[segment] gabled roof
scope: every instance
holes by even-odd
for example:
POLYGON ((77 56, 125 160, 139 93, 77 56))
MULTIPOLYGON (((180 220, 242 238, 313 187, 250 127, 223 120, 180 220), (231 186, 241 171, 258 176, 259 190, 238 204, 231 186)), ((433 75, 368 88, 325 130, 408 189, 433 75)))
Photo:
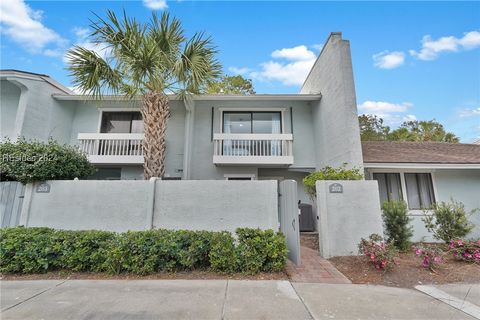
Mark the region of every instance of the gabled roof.
POLYGON ((71 95, 73 93, 70 89, 66 87, 49 76, 45 74, 34 73, 15 69, 0 69, 0 79, 5 79, 8 81, 18 79, 25 79, 45 81, 52 86, 62 91, 67 95, 71 95))
POLYGON ((385 141, 377 142, 362 142, 363 157, 364 163, 376 163, 383 164, 387 163, 422 164, 480 164, 480 145, 472 144, 451 143, 437 142, 389 142, 385 141))

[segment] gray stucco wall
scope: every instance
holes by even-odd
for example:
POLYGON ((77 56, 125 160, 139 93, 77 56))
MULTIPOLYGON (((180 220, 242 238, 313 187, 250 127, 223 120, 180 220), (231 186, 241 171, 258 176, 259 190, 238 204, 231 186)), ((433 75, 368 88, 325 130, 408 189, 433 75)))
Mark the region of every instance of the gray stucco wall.
POLYGON ((362 153, 361 149, 353 72, 349 41, 342 40, 341 33, 332 33, 328 39, 303 86, 300 93, 322 93, 321 101, 313 109, 313 123, 315 140, 316 162, 317 170, 327 165, 339 166, 346 162, 351 167, 363 167, 362 153))
POLYGON ((232 231, 239 227, 248 227, 278 230, 277 199, 277 185, 275 181, 201 181, 190 180, 188 181, 157 181, 155 195, 154 217, 153 224, 155 228, 203 230, 212 230, 219 231, 223 230, 232 231))
MULTIPOLYGON (((60 103, 52 98, 52 94, 57 93, 65 93, 42 80, 18 78, 11 82, 11 83, 24 88, 23 99, 24 97, 25 108, 24 117, 21 116, 22 113, 17 111, 17 116, 15 124, 15 132, 11 133, 13 139, 18 135, 23 136, 29 139, 36 139, 41 141, 45 141, 52 138, 62 143, 68 143, 74 114, 73 103, 65 102, 60 103)), ((19 103, 19 109, 21 109, 21 103, 19 103)))
POLYGON ((29 184, 26 191, 20 224, 31 227, 40 226, 60 229, 81 230, 95 229, 116 231, 120 232, 130 230, 144 230, 147 225, 147 211, 149 207, 149 181, 80 181, 48 181, 51 187, 50 193, 37 193, 29 184))
POLYGON ((284 109, 283 115, 284 133, 293 133, 294 139, 293 145, 294 157, 294 164, 290 167, 295 168, 315 168, 315 155, 313 147, 313 124, 311 120, 311 106, 309 102, 293 101, 267 101, 261 100, 245 102, 239 101, 195 101, 194 131, 192 145, 191 179, 224 179, 224 174, 239 173, 245 173, 258 175, 258 167, 254 166, 215 166, 213 163, 213 154, 212 125, 213 127, 213 133, 221 133, 222 114, 221 109, 228 112, 228 109, 237 111, 243 109, 250 111, 261 110, 265 108, 284 109), (293 132, 292 131, 290 108, 292 108, 293 118, 293 132), (212 106, 213 108, 213 124, 212 121, 212 106))
POLYGON ((383 230, 377 181, 316 181, 317 196, 316 200, 317 204, 318 226, 320 249, 321 256, 326 258, 337 256, 356 255, 358 252, 358 244, 362 238, 367 238, 371 233, 383 234, 383 230), (343 193, 330 193, 329 186, 337 182, 343 186, 343 193))
MULTIPOLYGON (((468 214, 476 208, 480 208, 480 169, 436 169, 434 170, 420 170, 415 172, 431 172, 432 174, 436 201, 451 202, 452 198, 463 203, 468 214)), ((434 239, 432 234, 426 229, 423 220, 424 210, 410 210, 409 214, 414 233, 412 237, 412 241, 421 241, 434 242, 439 240, 434 239)), ((476 225, 475 229, 467 237, 480 238, 480 211, 468 217, 470 221, 476 225)), ((384 172, 408 172, 411 170, 403 169, 395 170, 391 169, 384 172)), ((367 177, 371 179, 372 175, 371 171, 367 170, 367 177)))
POLYGON ((233 231, 239 227, 257 227, 263 229, 278 229, 277 185, 275 181, 166 181, 159 180, 141 181, 108 181, 81 180, 77 181, 46 181, 50 186, 50 193, 38 193, 31 183, 27 186, 19 224, 31 227, 50 227, 59 229, 82 230, 91 229, 116 231, 141 230, 156 228, 204 230, 224 230, 233 231))
MULTIPOLYGON (((480 169, 473 170, 463 169, 461 170, 436 170, 434 174, 437 196, 437 201, 450 201, 452 198, 463 203, 468 211, 470 211, 476 208, 480 208, 480 169)), ((475 230, 468 236, 475 238, 480 238, 480 211, 469 218, 476 226, 475 230)))
POLYGON ((5 80, 1 80, 0 85, 0 138, 7 137, 13 138, 15 127, 15 123, 18 106, 19 99, 20 95, 20 89, 16 86, 10 82, 5 80))

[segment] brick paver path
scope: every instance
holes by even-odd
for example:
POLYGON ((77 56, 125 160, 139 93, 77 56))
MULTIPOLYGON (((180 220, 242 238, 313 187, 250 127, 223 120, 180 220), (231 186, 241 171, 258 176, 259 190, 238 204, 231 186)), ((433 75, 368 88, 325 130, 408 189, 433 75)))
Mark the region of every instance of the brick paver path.
POLYGON ((292 282, 328 283, 333 284, 346 284, 352 282, 336 269, 330 262, 319 255, 318 251, 302 246, 301 247, 301 265, 297 266, 290 261, 287 262, 286 271, 292 282))

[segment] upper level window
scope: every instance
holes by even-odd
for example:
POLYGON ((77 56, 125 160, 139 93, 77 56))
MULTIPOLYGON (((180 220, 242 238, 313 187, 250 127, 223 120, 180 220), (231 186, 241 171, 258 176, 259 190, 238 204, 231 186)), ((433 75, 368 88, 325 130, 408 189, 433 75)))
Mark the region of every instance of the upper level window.
POLYGON ((245 133, 249 134, 253 133, 258 134, 278 134, 282 133, 281 116, 281 112, 245 112, 223 112, 223 133, 230 133, 241 134, 245 133))
POLYGON ((386 201, 399 200, 403 199, 402 193, 401 182, 399 173, 374 173, 372 178, 378 181, 381 204, 386 201))
POLYGON ((142 117, 140 112, 102 112, 101 133, 143 133, 144 131, 143 122, 142 117))
POLYGON ((427 209, 431 207, 435 200, 432 181, 430 173, 405 173, 405 180, 408 202, 409 209, 427 209))

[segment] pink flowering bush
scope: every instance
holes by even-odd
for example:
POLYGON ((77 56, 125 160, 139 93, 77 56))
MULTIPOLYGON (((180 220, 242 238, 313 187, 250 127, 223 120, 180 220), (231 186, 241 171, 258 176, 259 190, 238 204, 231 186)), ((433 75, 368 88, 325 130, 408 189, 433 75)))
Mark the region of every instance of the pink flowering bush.
POLYGON ((436 267, 440 264, 444 262, 443 258, 444 252, 440 249, 436 247, 425 247, 419 246, 413 248, 416 256, 421 257, 422 261, 422 265, 424 268, 428 268, 429 270, 434 272, 436 267))
POLYGON ((394 263, 394 258, 398 251, 392 242, 385 242, 381 236, 377 234, 373 234, 367 239, 362 238, 359 247, 359 252, 363 254, 369 258, 371 262, 374 266, 376 270, 382 270, 386 271, 393 267, 394 263))
POLYGON ((456 259, 472 262, 480 263, 480 239, 478 240, 454 240, 450 241, 449 249, 453 254, 456 259))

